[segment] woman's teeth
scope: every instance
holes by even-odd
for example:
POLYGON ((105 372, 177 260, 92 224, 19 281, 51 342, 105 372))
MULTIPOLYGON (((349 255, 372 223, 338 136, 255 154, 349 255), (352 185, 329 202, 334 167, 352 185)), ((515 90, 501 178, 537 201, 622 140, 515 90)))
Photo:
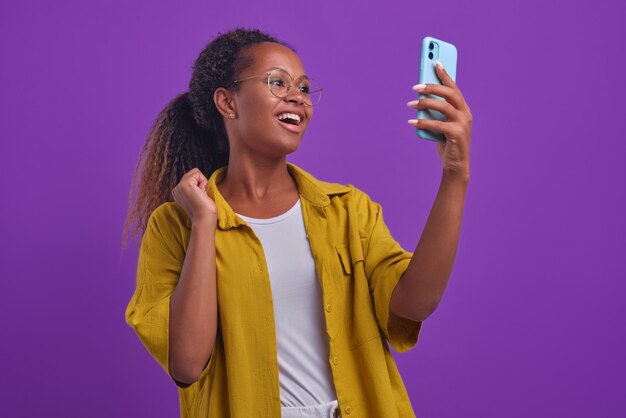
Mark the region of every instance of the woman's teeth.
POLYGON ((301 121, 300 116, 295 114, 289 113, 284 113, 277 116, 278 120, 286 122, 287 123, 294 122, 296 122, 291 124, 299 125, 300 121, 301 121))

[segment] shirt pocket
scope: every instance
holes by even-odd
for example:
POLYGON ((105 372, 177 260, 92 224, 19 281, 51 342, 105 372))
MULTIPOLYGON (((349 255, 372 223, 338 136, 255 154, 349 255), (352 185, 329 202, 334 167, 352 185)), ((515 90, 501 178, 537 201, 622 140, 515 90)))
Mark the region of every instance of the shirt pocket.
POLYGON ((357 246, 351 248, 351 245, 347 243, 335 245, 335 249, 339 259, 344 274, 350 276, 356 273, 357 263, 364 261, 362 250, 362 247, 359 246, 360 242, 357 241, 357 246))
POLYGON ((335 246, 338 262, 344 278, 343 285, 342 298, 345 308, 345 335, 350 348, 356 347, 368 341, 376 338, 380 338, 379 330, 375 319, 374 308, 364 270, 362 253, 359 247, 351 251, 349 244, 340 244, 335 246))
POLYGON ((340 260, 342 267, 344 275, 352 275, 352 260, 350 256, 349 247, 346 243, 342 245, 335 246, 336 251, 340 260))

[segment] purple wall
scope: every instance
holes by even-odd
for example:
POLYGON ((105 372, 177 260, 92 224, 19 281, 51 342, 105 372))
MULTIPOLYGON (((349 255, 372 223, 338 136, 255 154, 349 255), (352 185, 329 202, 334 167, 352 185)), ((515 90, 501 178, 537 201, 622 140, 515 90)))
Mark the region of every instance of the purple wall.
POLYGON ((434 143, 418 139, 406 121, 415 113, 404 104, 417 95, 410 88, 418 79, 420 39, 428 34, 457 44, 459 55, 457 82, 473 112, 472 171, 457 262, 441 305, 425 323, 417 348, 396 357, 418 417, 626 417, 626 352, 624 251, 626 247, 626 193, 624 116, 626 16, 624 2, 458 1, 387 1, 368 9, 362 1, 296 3, 220 2, 109 1, 3 2, 0 6, 0 77, 2 236, 2 379, 0 415, 9 417, 177 417, 177 390, 124 321, 124 310, 134 288, 137 248, 120 253, 121 233, 133 169, 151 123, 169 99, 186 89, 192 64, 204 45, 219 32, 238 25, 258 27, 296 46, 308 72, 327 88, 301 148, 288 159, 325 180, 356 184, 383 205, 386 222, 397 240, 411 252, 417 243, 439 185, 441 165, 434 143))

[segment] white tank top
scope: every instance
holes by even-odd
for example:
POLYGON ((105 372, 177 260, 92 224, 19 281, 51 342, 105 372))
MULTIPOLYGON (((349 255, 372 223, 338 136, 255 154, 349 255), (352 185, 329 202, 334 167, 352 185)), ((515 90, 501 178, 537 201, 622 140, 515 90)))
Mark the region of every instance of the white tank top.
POLYGON ((328 342, 323 311, 322 291, 315 272, 315 266, 303 221, 300 198, 295 205, 285 213, 272 218, 262 219, 252 218, 237 214, 241 218, 251 227, 261 242, 267 261, 273 299, 275 323, 276 327, 281 406, 294 407, 316 405, 333 401, 336 397, 332 374, 328 360, 329 356, 328 342))

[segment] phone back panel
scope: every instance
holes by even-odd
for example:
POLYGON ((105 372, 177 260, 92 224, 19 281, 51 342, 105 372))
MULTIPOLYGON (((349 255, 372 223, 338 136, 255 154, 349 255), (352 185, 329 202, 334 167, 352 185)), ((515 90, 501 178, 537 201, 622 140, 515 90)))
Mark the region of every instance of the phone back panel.
MULTIPOLYGON (((435 66, 437 59, 441 62, 445 70, 456 83, 457 49, 453 44, 428 36, 423 39, 421 49, 420 67, 419 84, 442 84, 436 73, 435 66), (432 42, 433 48, 429 48, 432 42), (432 58, 428 55, 432 52, 432 58)), ((446 119, 444 115, 436 110, 428 109, 420 109, 417 113, 417 119, 428 119, 445 121, 446 119)), ((421 129, 416 129, 416 133, 419 137, 433 141, 441 142, 445 142, 445 136, 438 132, 421 129)), ((440 100, 444 100, 443 98, 435 95, 424 95, 420 94, 418 98, 434 98, 440 100)))

